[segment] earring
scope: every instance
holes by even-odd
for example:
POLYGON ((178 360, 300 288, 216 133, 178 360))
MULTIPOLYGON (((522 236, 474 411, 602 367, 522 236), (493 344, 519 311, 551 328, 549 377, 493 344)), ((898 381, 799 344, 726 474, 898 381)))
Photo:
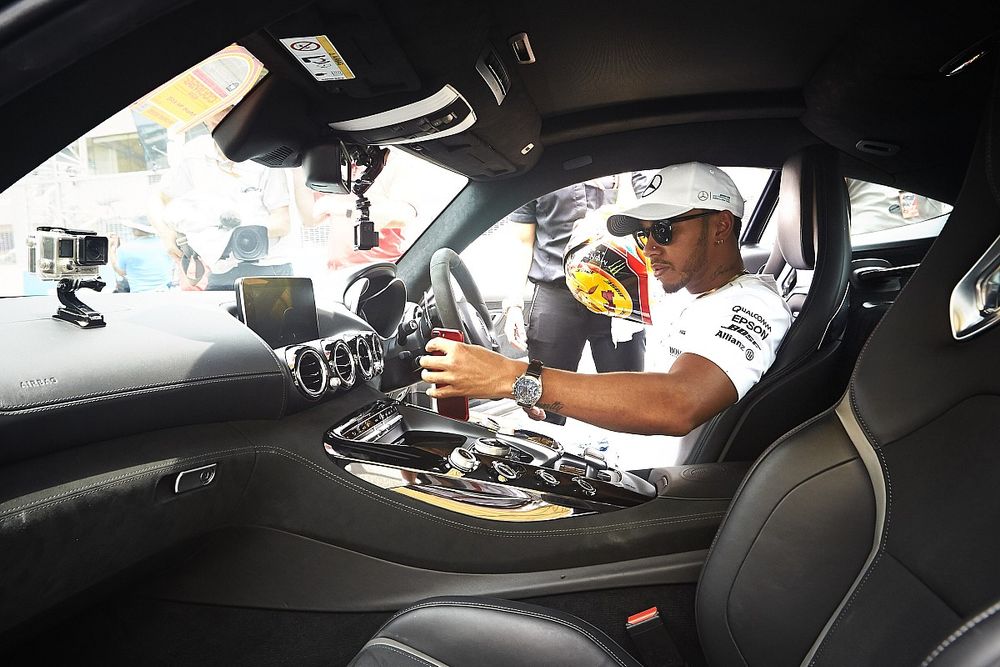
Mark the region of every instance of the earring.
POLYGON ((720 245, 725 241, 722 239, 720 239, 715 241, 715 245, 720 245))

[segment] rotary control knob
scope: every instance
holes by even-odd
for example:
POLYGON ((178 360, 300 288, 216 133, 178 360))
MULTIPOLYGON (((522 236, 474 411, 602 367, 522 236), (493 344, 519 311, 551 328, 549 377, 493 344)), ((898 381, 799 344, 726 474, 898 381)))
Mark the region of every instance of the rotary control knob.
POLYGON ((507 457, 510 452, 510 446, 506 443, 498 439, 492 438, 481 438, 474 444, 474 450, 478 453, 485 455, 501 458, 507 457))
POLYGON ((451 466, 459 471, 467 473, 476 470, 479 465, 479 461, 473 452, 463 447, 457 447, 449 454, 448 459, 451 466))
POLYGON ((516 479, 518 476, 518 471, 508 463, 501 461, 495 461, 493 464, 493 468, 498 477, 508 480, 516 479))
POLYGON ((585 495, 592 496, 596 495, 596 489, 592 483, 583 477, 574 477, 573 481, 581 490, 585 495))
POLYGON ((559 485, 558 479, 548 471, 543 469, 538 469, 535 475, 544 483, 549 486, 555 487, 559 485))

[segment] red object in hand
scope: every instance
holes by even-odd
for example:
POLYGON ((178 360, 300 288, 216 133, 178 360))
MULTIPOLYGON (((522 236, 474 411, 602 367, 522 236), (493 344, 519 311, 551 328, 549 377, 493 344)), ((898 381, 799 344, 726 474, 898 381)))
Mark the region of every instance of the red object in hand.
MULTIPOLYGON (((469 417, 469 402, 467 397, 453 397, 447 398, 435 399, 437 412, 441 415, 455 419, 468 421, 469 417)), ((462 332, 453 329, 439 328, 434 328, 431 332, 431 337, 441 337, 459 342, 464 342, 464 336, 462 332)), ((431 355, 440 356, 444 353, 438 352, 432 352, 431 355)), ((437 387, 443 387, 448 385, 434 385, 437 387)))

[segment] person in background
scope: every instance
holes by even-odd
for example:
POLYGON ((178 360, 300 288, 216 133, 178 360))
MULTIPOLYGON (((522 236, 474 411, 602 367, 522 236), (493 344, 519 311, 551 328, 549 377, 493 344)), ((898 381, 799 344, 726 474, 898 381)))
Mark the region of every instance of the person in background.
POLYGON ((173 279, 174 262, 163 246, 145 215, 123 223, 132 230, 133 239, 122 242, 119 237, 113 236, 110 240, 109 260, 114 270, 121 278, 127 288, 119 291, 139 292, 162 291, 168 289, 173 279))
POLYGON ((291 223, 286 170, 269 168, 251 161, 233 162, 223 154, 210 134, 229 111, 228 107, 203 122, 209 132, 184 144, 182 159, 163 180, 158 197, 154 197, 151 220, 168 253, 181 262, 191 263, 192 257, 206 270, 196 277, 192 289, 232 289, 235 278, 251 275, 292 276, 292 266, 284 247, 289 241, 291 223), (267 256, 253 263, 237 263, 233 258, 223 258, 234 227, 260 224, 267 228, 269 246, 267 256))
MULTIPOLYGON (((644 367, 645 335, 642 326, 623 321, 614 324, 624 332, 613 331, 612 318, 592 312, 576 300, 566 284, 563 266, 564 254, 576 223, 591 211, 616 202, 619 177, 611 176, 565 187, 526 203, 508 216, 514 249, 511 261, 511 291, 503 301, 506 337, 515 348, 526 351, 548 367, 576 372, 588 341, 597 372, 642 371, 644 367), (525 317, 522 294, 526 278, 533 286, 532 306, 525 317)), ((564 425, 565 417, 551 413, 546 421, 564 425)), ((642 176, 637 173, 632 176, 632 187, 641 191, 642 176)))

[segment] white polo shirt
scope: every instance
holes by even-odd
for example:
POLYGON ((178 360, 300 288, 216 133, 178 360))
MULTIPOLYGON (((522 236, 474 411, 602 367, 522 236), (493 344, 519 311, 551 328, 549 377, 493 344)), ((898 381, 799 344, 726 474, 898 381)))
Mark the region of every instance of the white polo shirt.
POLYGON ((677 317, 666 340, 671 363, 683 353, 696 354, 711 361, 726 373, 735 387, 740 400, 773 363, 778 348, 791 323, 791 313, 771 276, 743 275, 719 289, 702 294, 692 300, 677 317))

